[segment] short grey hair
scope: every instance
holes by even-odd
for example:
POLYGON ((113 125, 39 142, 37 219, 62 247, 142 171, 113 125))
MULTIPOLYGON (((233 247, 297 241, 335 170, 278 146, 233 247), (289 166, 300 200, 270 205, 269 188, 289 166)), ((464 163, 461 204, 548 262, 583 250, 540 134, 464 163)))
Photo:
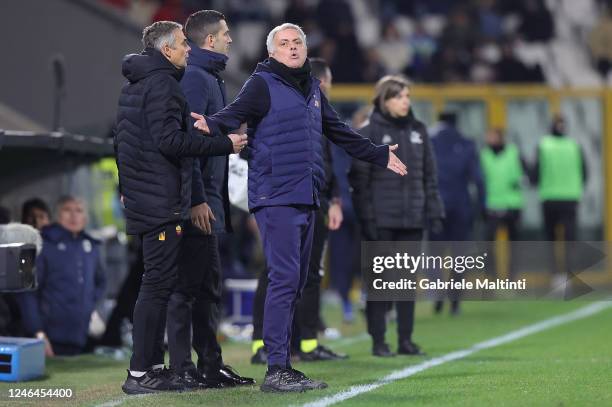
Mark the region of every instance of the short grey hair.
POLYGON ((277 33, 284 30, 289 29, 293 29, 297 31, 305 46, 307 45, 306 39, 306 35, 302 29, 302 28, 297 25, 290 23, 284 23, 274 28, 268 33, 266 41, 266 45, 268 53, 271 53, 275 51, 274 42, 274 38, 277 33))
POLYGON ((144 48, 154 48, 161 51, 164 46, 173 47, 175 40, 175 32, 177 29, 182 30, 182 25, 178 23, 170 21, 158 21, 144 28, 143 32, 142 41, 144 48))

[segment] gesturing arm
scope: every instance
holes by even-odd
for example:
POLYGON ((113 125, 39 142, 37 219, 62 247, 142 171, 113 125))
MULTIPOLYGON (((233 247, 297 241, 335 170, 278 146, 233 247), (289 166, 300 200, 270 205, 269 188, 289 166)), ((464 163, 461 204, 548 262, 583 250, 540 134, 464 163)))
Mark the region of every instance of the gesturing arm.
POLYGON ((234 101, 223 109, 210 117, 206 117, 206 123, 208 126, 210 133, 214 135, 225 134, 232 130, 240 128, 242 123, 257 121, 266 115, 270 107, 270 97, 268 88, 263 78, 253 74, 246 82, 234 101))
POLYGON ((326 97, 321 93, 321 102, 322 126, 323 134, 327 137, 334 143, 342 148, 350 155, 355 158, 389 169, 397 174, 404 175, 407 173, 405 165, 396 156, 393 152, 398 147, 383 145, 379 146, 375 145, 368 139, 361 136, 340 120, 338 115, 329 103, 326 97))
POLYGON ((179 99, 172 96, 176 91, 171 79, 160 76, 160 80, 156 82, 155 87, 148 92, 145 101, 145 117, 155 146, 164 154, 175 157, 206 155, 226 155, 233 152, 232 142, 228 137, 210 138, 189 129, 186 131, 182 130, 182 111, 179 99))

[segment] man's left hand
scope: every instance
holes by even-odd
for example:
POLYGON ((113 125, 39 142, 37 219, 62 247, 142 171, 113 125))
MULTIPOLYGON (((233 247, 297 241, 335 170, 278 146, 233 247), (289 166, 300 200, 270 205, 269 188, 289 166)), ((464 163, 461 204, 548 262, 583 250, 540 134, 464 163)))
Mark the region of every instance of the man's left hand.
POLYGON ((407 175, 407 166, 392 152, 398 149, 398 145, 397 144, 389 146, 389 159, 388 163, 387 168, 396 173, 402 176, 407 175))
POLYGON ((343 219, 343 215, 341 207, 339 203, 334 203, 329 206, 328 212, 328 229, 334 231, 339 229, 342 223, 343 219))
POLYGON ((194 127, 203 132, 203 133, 210 134, 210 130, 208 126, 205 118, 203 115, 195 113, 196 112, 191 112, 191 117, 195 119, 194 127))

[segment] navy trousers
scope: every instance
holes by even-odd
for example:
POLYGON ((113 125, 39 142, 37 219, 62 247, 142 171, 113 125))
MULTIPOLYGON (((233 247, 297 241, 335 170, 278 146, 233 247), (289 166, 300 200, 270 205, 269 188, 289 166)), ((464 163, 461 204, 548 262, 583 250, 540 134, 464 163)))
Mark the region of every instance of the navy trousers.
POLYGON ((268 366, 290 367, 290 351, 292 323, 298 299, 306 282, 312 245, 315 217, 315 208, 311 206, 286 206, 264 207, 257 210, 255 216, 262 240, 264 253, 268 267, 268 276, 269 280, 264 308, 263 339, 268 351, 268 366))

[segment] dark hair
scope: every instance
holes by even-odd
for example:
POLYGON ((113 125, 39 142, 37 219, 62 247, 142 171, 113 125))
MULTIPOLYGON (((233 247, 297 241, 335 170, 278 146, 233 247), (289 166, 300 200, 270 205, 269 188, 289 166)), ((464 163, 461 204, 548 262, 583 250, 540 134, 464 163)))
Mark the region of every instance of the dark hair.
POLYGON ((10 222, 11 218, 9 209, 3 206, 0 206, 0 225, 4 224, 8 224, 10 222))
POLYGON ((313 57, 315 58, 309 58, 311 69, 311 75, 318 79, 322 79, 327 73, 330 68, 328 63, 322 58, 313 57))
POLYGON ((214 35, 218 33, 219 29, 219 24, 221 20, 225 20, 225 16, 220 12, 213 10, 201 10, 190 15, 187 19, 185 25, 185 34, 188 40, 199 46, 203 45, 208 35, 214 35))
POLYGON ((48 206, 42 199, 38 198, 33 198, 24 202, 22 206, 22 210, 21 223, 28 224, 28 218, 34 209, 38 209, 45 212, 50 216, 50 211, 48 206))
POLYGON ((388 113, 386 108, 384 102, 398 96, 405 88, 410 89, 410 82, 405 77, 398 75, 386 75, 377 82, 375 89, 375 96, 372 103, 381 111, 384 113, 388 113))
POLYGON ((439 114, 439 121, 453 127, 456 126, 457 120, 457 116, 456 112, 452 111, 445 111, 439 114))

